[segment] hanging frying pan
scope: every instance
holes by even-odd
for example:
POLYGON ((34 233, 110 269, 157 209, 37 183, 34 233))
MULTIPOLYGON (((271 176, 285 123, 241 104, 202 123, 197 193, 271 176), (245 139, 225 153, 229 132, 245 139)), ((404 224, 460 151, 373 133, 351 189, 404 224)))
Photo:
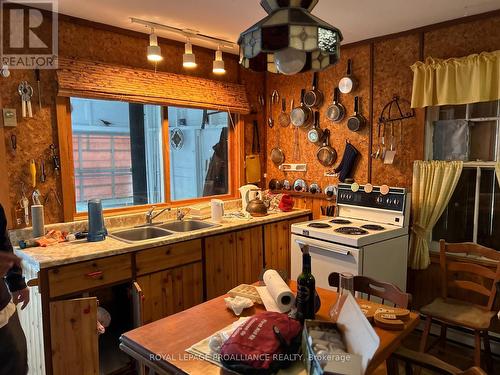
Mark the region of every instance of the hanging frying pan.
POLYGON ((276 127, 277 135, 277 144, 271 151, 270 156, 273 163, 277 166, 279 166, 284 163, 285 159, 285 155, 280 147, 280 127, 276 127))
POLYGON ((347 124, 348 127, 350 131, 356 132, 360 130, 365 124, 366 120, 360 112, 359 98, 357 95, 355 98, 354 111, 354 115, 349 118, 347 124))
POLYGON ((311 124, 313 115, 312 113, 312 109, 306 106, 304 102, 305 89, 301 89, 301 101, 300 106, 295 108, 291 112, 291 116, 290 114, 292 124, 296 127, 303 128, 307 127, 311 124))
POLYGON ((322 139, 323 135, 323 132, 320 127, 320 114, 317 110, 314 114, 314 124, 313 128, 309 130, 307 135, 308 141, 315 144, 319 143, 322 139))
POLYGON ((286 111, 286 100, 284 97, 282 100, 282 110, 279 115, 278 120, 278 122, 281 127, 285 127, 289 126, 290 122, 290 116, 286 111))
POLYGON ((339 101, 339 90, 337 86, 334 90, 333 103, 328 107, 327 112, 327 116, 329 120, 335 123, 341 122, 344 119, 345 115, 345 108, 339 101))
POLYGON ((317 159, 323 166, 327 167, 333 165, 337 159, 337 154, 336 150, 331 147, 329 143, 330 131, 326 128, 323 133, 323 145, 317 152, 317 159))
POLYGON ((324 95, 323 94, 318 88, 319 75, 318 72, 314 72, 313 77, 313 79, 312 90, 310 90, 305 93, 303 101, 306 106, 310 108, 319 108, 322 104, 324 99, 324 95))
POLYGON ((347 63, 347 73, 339 82, 339 87, 340 91, 344 94, 347 94, 353 91, 357 88, 358 84, 358 82, 356 78, 352 76, 352 61, 350 58, 347 63))

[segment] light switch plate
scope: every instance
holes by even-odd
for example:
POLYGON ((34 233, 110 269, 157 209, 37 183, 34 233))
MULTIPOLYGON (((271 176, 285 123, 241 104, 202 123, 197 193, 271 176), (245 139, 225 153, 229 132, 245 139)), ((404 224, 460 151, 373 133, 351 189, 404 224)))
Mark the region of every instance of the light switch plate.
POLYGON ((4 127, 16 127, 17 125, 17 118, 16 109, 12 108, 3 108, 3 121, 4 127))

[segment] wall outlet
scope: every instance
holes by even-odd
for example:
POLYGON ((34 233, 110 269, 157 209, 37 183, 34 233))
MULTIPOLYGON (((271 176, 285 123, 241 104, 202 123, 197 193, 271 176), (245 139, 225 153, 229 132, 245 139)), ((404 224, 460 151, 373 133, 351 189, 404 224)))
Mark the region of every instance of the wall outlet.
POLYGON ((16 109, 10 108, 3 108, 3 123, 4 127, 16 127, 17 125, 17 118, 16 109))

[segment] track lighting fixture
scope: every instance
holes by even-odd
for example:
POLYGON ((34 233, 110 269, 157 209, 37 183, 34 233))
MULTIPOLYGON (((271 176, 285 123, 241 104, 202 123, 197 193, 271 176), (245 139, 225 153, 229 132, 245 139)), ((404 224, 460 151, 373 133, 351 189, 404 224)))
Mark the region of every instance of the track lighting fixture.
POLYGON ((195 55, 192 50, 192 45, 189 38, 188 39, 185 45, 185 52, 183 55, 183 66, 186 68, 194 68, 197 66, 196 61, 195 55))
POLYGON ((226 73, 225 66, 222 55, 222 51, 219 45, 217 50, 215 54, 215 59, 213 62, 213 73, 216 74, 222 74, 226 73))
POLYGON ((163 58, 161 54, 161 49, 159 45, 158 46, 157 36, 154 32, 154 29, 151 29, 151 33, 149 37, 149 45, 147 49, 147 56, 148 60, 156 63, 162 60, 163 58))

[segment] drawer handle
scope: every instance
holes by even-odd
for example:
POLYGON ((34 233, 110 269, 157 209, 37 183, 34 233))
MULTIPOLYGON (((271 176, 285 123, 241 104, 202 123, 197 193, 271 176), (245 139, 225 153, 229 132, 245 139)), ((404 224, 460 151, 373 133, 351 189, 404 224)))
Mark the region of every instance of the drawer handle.
POLYGON ((91 272, 85 275, 87 277, 94 279, 98 279, 102 278, 103 274, 103 271, 94 271, 96 272, 91 272))

